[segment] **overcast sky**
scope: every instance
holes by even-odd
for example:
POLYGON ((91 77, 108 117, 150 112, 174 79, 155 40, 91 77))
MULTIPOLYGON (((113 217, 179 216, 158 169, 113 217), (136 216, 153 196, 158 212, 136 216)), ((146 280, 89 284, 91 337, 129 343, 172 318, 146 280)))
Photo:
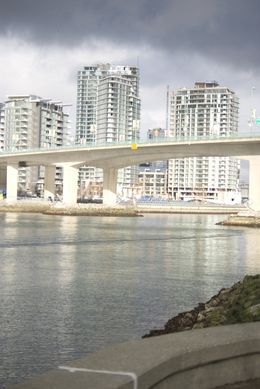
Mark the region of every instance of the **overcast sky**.
POLYGON ((234 90, 240 98, 240 122, 241 130, 245 131, 249 129, 247 124, 252 106, 259 109, 260 87, 260 43, 260 0, 87 0, 2 0, 0 11, 0 50, 1 54, 0 69, 0 102, 5 100, 8 94, 33 94, 73 104, 70 110, 73 129, 75 125, 76 85, 76 72, 84 66, 102 62, 135 65, 139 64, 141 76, 140 82, 142 103, 142 126, 143 134, 149 128, 160 126, 165 127, 166 117, 166 85, 173 89, 186 86, 191 87, 195 81, 214 80, 234 90))

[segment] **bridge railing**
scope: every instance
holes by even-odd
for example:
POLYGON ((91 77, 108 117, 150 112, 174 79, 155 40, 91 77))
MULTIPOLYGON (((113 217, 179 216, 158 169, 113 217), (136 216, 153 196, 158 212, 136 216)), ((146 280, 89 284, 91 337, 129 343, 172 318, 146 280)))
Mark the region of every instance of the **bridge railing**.
POLYGON ((168 142, 178 142, 182 143, 198 141, 216 140, 233 139, 239 139, 256 137, 260 137, 260 129, 258 130, 253 130, 226 135, 220 136, 221 135, 212 134, 201 136, 186 135, 173 137, 161 137, 150 139, 134 139, 125 141, 107 142, 94 142, 79 144, 69 144, 61 146, 56 146, 33 148, 18 148, 14 146, 1 150, 0 153, 1 154, 27 152, 32 152, 36 151, 47 152, 53 150, 64 150, 74 148, 91 148, 110 147, 114 147, 131 145, 136 144, 140 146, 148 144, 156 144, 160 143, 164 144, 168 142))

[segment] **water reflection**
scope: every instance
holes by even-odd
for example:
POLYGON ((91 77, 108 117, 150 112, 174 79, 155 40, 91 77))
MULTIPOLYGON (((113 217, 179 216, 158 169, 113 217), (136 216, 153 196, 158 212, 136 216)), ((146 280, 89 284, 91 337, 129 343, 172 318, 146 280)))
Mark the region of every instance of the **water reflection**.
POLYGON ((17 382, 33 373, 41 372, 109 344, 139 337, 152 328, 161 326, 170 316, 191 308, 200 301, 205 301, 224 286, 229 286, 247 273, 256 273, 260 271, 260 247, 257 230, 215 226, 224 216, 204 215, 147 215, 141 218, 75 217, 20 214, 2 214, 0 220, 2 233, 0 237, 1 258, 0 263, 0 341, 3 361, 0 370, 0 383, 17 382))
POLYGON ((247 273, 253 274, 255 273, 255 269, 259 267, 260 265, 260 241, 259 236, 257 236, 258 229, 255 230, 248 228, 244 230, 244 246, 241 241, 241 245, 239 249, 244 250, 245 254, 246 269, 247 273))
POLYGON ((63 238, 64 243, 69 242, 72 244, 61 244, 57 246, 57 263, 59 267, 59 270, 57 274, 60 287, 64 287, 68 284, 72 283, 75 275, 76 247, 76 243, 78 232, 78 219, 67 216, 62 216, 59 220, 59 224, 57 228, 57 234, 63 238))

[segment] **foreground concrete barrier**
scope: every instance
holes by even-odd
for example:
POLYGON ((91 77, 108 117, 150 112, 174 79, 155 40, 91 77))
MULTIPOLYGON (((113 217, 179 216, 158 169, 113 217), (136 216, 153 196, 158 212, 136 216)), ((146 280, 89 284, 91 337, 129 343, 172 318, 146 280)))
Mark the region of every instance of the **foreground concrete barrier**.
POLYGON ((8 387, 14 389, 122 389, 166 389, 170 388, 179 389, 187 388, 196 389, 206 389, 220 387, 230 388, 225 385, 254 380, 251 384, 241 384, 235 388, 257 388, 260 382, 260 322, 244 324, 238 324, 230 326, 222 326, 188 331, 141 340, 128 342, 105 349, 95 353, 86 358, 74 361, 69 363, 41 376, 33 378, 22 384, 8 387))

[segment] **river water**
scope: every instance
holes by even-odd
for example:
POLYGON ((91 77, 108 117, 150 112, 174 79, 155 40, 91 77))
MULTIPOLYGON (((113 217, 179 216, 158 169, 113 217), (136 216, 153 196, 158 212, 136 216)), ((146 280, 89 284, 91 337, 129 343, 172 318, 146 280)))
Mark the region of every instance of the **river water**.
POLYGON ((230 286, 247 274, 260 273, 260 247, 259 230, 239 227, 218 226, 214 223, 226 217, 222 215, 173 215, 147 214, 143 217, 131 218, 50 216, 45 215, 5 213, 0 215, 1 232, 0 237, 0 384, 20 382, 31 375, 38 374, 108 345, 140 337, 151 329, 161 327, 173 315, 192 308, 199 302, 205 302, 221 288, 230 286))

